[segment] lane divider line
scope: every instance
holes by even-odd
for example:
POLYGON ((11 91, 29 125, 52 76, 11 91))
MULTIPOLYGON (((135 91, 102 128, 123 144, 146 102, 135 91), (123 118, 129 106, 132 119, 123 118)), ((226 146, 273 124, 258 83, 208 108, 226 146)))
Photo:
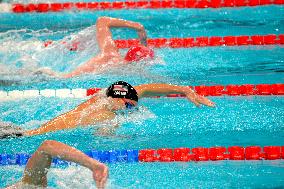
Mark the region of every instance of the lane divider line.
MULTIPOLYGON (((278 84, 259 84, 255 85, 251 84, 235 85, 219 85, 207 86, 203 85, 199 86, 187 86, 195 90, 199 94, 205 96, 241 96, 264 95, 284 95, 284 84, 280 83, 278 84)), ((37 97, 48 97, 71 98, 86 98, 95 94, 101 90, 101 88, 90 88, 88 89, 78 88, 76 89, 58 89, 28 90, 24 90, 0 91, 0 101, 18 100, 21 99, 37 97)), ((184 97, 184 95, 180 94, 171 94, 164 97, 184 97)), ((157 99, 161 96, 156 96, 157 99)))
MULTIPOLYGON (((185 147, 172 149, 170 148, 153 149, 131 150, 111 150, 109 151, 91 150, 84 152, 90 157, 105 163, 118 163, 122 162, 126 163, 141 162, 180 162, 203 161, 216 161, 227 160, 236 161, 247 160, 245 161, 254 160, 277 160, 284 159, 284 146, 266 146, 262 147, 258 146, 249 146, 245 147, 239 146, 222 147, 219 146, 215 147, 211 147, 207 148, 203 147, 196 147, 191 149, 185 147)), ((23 153, 19 153, 17 154, 0 154, 0 166, 13 165, 18 165, 22 166, 26 164, 31 155, 23 153)), ((66 166, 70 165, 70 162, 64 161, 55 157, 52 162, 52 166, 66 166)))
POLYGON ((250 7, 270 5, 284 5, 284 0, 141 0, 139 1, 122 1, 106 2, 108 1, 100 2, 80 2, 74 3, 70 2, 60 3, 46 3, 32 4, 34 3, 24 4, 19 3, 15 4, 12 4, 12 8, 11 11, 15 13, 43 13, 52 12, 75 11, 89 11, 112 10, 118 10, 127 9, 125 10, 134 9, 161 9, 178 8, 182 9, 195 8, 199 9, 210 8, 222 8, 245 7, 250 7))
MULTIPOLYGON (((248 36, 250 35, 234 36, 214 36, 208 37, 204 36, 198 37, 176 38, 151 38, 147 39, 148 46, 151 48, 182 48, 205 47, 228 46, 239 46, 262 45, 284 45, 284 34, 278 34, 280 35, 272 34, 268 34, 266 35, 254 35, 248 36)), ((129 48, 136 45, 140 45, 140 41, 137 39, 116 39, 115 42, 118 48, 129 48)), ((71 51, 76 51, 80 49, 80 42, 77 41, 73 43, 60 42, 64 45, 71 51)), ((48 47, 52 45, 55 41, 48 40, 43 43, 43 47, 48 47)))

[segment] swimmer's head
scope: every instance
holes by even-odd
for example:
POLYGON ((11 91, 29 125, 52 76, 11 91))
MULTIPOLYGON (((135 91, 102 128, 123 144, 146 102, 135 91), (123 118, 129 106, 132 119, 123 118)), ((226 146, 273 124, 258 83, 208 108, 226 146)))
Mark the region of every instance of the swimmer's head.
POLYGON ((153 59, 154 57, 154 51, 151 49, 145 46, 139 45, 135 46, 134 46, 130 48, 126 54, 125 59, 125 60, 129 62, 140 61, 148 58, 153 59))
POLYGON ((131 85, 126 82, 122 81, 118 81, 109 86, 106 92, 106 94, 108 97, 117 98, 121 98, 126 99, 133 100, 137 102, 138 102, 138 95, 135 89, 131 85))

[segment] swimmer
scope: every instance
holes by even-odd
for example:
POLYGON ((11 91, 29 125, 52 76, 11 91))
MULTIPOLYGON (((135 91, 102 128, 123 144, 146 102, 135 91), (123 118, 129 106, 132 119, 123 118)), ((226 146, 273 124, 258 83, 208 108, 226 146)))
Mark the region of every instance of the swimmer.
MULTIPOLYGON (((144 84, 133 87, 129 84, 123 81, 118 81, 109 86, 106 90, 103 90, 86 101, 80 104, 76 107, 68 112, 60 115, 36 129, 26 131, 18 132, 17 135, 13 132, 10 136, 6 133, 5 137, 2 136, 2 138, 13 137, 22 135, 27 136, 37 135, 60 130, 66 129, 70 129, 75 128, 79 126, 87 126, 102 123, 106 121, 113 120, 116 116, 120 110, 131 109, 138 105, 138 99, 145 97, 155 96, 159 95, 176 94, 181 94, 185 95, 188 100, 192 102, 197 106, 200 106, 202 104, 210 107, 214 107, 216 105, 208 99, 194 92, 190 87, 155 83, 157 84, 144 84)), ((108 131, 114 130, 119 126, 115 125, 109 125, 107 131, 103 131, 100 133, 106 132, 106 136, 108 131)))
POLYGON ((140 23, 128 21, 120 19, 107 17, 98 17, 96 24, 96 36, 99 48, 100 48, 100 53, 85 63, 81 65, 74 70, 67 74, 57 73, 52 70, 48 68, 42 68, 36 71, 35 74, 47 74, 55 77, 68 78, 80 75, 86 73, 93 73, 98 72, 100 68, 104 65, 115 66, 123 65, 155 57, 154 56, 154 51, 147 47, 147 37, 146 32, 143 25, 140 24, 140 23), (134 46, 130 48, 124 57, 120 53, 112 37, 111 29, 116 27, 122 27, 131 28, 137 30, 139 38, 141 45, 134 46))
POLYGON ((51 165, 52 158, 59 158, 63 160, 74 162, 83 166, 91 170, 93 175, 93 179, 95 180, 97 188, 104 188, 106 182, 108 177, 108 168, 105 164, 101 163, 96 160, 91 158, 85 154, 78 150, 72 147, 62 143, 55 141, 49 140, 45 140, 41 145, 31 157, 28 161, 24 171, 23 177, 22 177, 21 181, 11 186, 8 186, 7 189, 28 188, 38 188, 47 187, 47 176, 48 170, 51 165))

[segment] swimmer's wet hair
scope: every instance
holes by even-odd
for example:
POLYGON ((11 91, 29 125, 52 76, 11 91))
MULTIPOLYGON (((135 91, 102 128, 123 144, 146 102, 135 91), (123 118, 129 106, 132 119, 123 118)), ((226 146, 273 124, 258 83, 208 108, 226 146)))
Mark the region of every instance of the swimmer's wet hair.
POLYGON ((138 102, 138 95, 135 89, 129 83, 122 81, 118 81, 109 86, 106 92, 106 94, 109 98, 109 96, 113 98, 123 98, 133 100, 137 102, 138 102))

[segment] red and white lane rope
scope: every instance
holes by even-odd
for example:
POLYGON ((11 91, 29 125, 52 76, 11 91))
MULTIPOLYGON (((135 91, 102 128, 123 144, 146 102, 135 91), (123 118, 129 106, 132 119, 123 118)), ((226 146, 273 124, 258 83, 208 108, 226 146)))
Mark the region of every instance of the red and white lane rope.
MULTIPOLYGON (((149 38, 147 41, 149 47, 154 48, 182 48, 205 47, 228 46, 237 46, 260 45, 284 45, 284 34, 278 34, 280 35, 272 34, 267 35, 254 35, 250 36, 246 35, 238 36, 225 36, 199 37, 177 38, 149 38)), ((115 41, 118 48, 129 48, 132 46, 138 45, 140 43, 138 39, 120 39, 115 41)), ((70 43, 61 42, 67 48, 72 51, 77 51, 80 47, 80 42, 75 42, 70 44, 70 43)), ((52 45, 55 41, 45 41, 43 45, 46 47, 52 45)))
MULTIPOLYGON (((242 85, 230 85, 222 86, 224 85, 204 86, 188 86, 193 89, 199 94, 206 96, 222 96, 226 95, 231 96, 237 96, 260 95, 284 95, 284 84, 260 84, 256 85, 248 84, 244 84, 242 85)), ((22 90, 4 91, 0 91, 0 101, 13 100, 28 98, 39 97, 48 97, 71 98, 85 98, 94 94, 101 90, 100 88, 95 88, 83 89, 77 88, 79 89, 54 89, 32 90, 22 90)), ((179 94, 172 94, 165 97, 184 97, 183 95, 179 94)))
POLYGON ((250 7, 268 5, 284 5, 284 0, 140 0, 138 1, 119 1, 109 2, 105 1, 101 2, 79 2, 75 3, 69 2, 61 3, 57 3, 23 4, 12 4, 11 10, 16 13, 39 12, 39 13, 52 12, 58 12, 74 10, 78 11, 87 11, 110 10, 133 9, 157 9, 180 8, 211 8, 234 7, 250 7))

